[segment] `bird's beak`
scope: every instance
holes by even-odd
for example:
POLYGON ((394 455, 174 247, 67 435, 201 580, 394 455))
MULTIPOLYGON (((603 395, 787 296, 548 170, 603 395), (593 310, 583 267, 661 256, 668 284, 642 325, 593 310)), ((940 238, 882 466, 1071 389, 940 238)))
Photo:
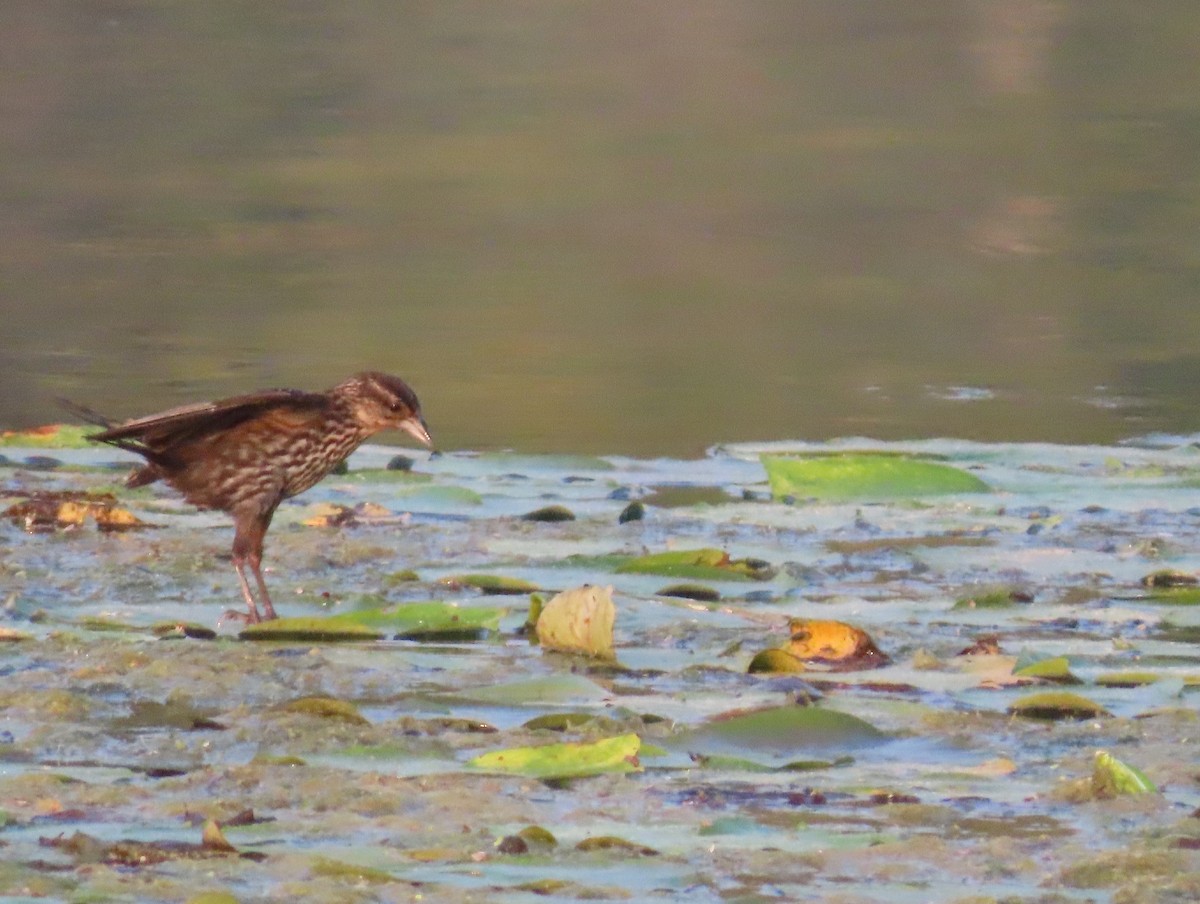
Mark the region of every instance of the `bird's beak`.
POLYGON ((415 416, 401 421, 397 426, 398 429, 408 433, 422 444, 426 446, 432 447, 432 441, 423 418, 415 416))

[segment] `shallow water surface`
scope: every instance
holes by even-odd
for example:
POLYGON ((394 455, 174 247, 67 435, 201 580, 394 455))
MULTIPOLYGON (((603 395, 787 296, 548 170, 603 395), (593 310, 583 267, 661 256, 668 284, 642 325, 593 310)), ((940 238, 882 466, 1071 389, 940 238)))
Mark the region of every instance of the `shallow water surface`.
MULTIPOLYGON (((1140 580, 1157 569, 1200 570, 1200 512, 1194 505, 1200 457, 1192 438, 1160 437, 1112 448, 956 442, 781 444, 721 447, 696 460, 457 454, 418 458, 410 476, 383 470, 393 450, 368 446, 352 457, 350 470, 281 507, 268 542, 269 579, 283 616, 328 615, 373 605, 435 599, 502 610, 498 630, 467 641, 249 642, 223 623, 215 639, 156 639, 151 626, 180 621, 212 628, 237 600, 226 519, 181 507, 166 490, 116 491, 118 503, 154 528, 106 535, 91 527, 31 535, 6 519, 0 526, 5 622, 19 637, 0 646, 3 719, 0 746, 0 894, 168 901, 222 888, 245 900, 302 893, 309 900, 530 901, 551 889, 556 899, 819 900, 841 893, 866 901, 1020 899, 1100 900, 1146 887, 1185 897, 1196 870, 1195 685, 1200 682, 1196 608, 1153 600, 1140 580), (847 448, 932 456, 981 477, 991 492, 887 501, 771 500, 760 453, 831 453, 847 448), (520 633, 529 599, 447 586, 442 579, 473 572, 524 578, 549 592, 586 583, 614 586, 616 665, 543 652, 520 633), (641 739, 640 771, 556 782, 481 773, 466 761, 489 750, 635 734, 641 739), (786 642, 788 618, 838 619, 868 630, 891 664, 867 671, 746 674, 754 653, 786 642), (708 604, 660 595, 672 577, 614 572, 615 555, 702 547, 770 562, 769 580, 704 580, 721 598, 708 604), (883 734, 866 746, 849 735, 728 738, 712 732, 715 716, 796 701, 860 718, 883 734), (263 857, 174 858, 139 867, 93 864, 39 839, 198 843, 203 818, 231 821, 224 834, 237 851, 263 857), (1058 723, 1011 717, 1005 709, 1029 693, 1056 687, 1014 677, 1013 666, 1066 655, 1079 692, 1113 715, 1058 723), (1096 749, 1138 766, 1161 790, 1155 794, 1099 800, 1088 790, 1096 749), (623 507, 666 486, 704 488, 726 502, 647 507, 645 520, 617 524, 623 507), (531 824, 551 831, 556 848, 504 854, 497 842, 531 824), (306 525, 329 505, 378 504, 354 526, 306 525), (552 502, 571 507, 578 520, 555 524, 524 522, 519 515, 552 502), (578 851, 575 843, 605 834, 655 852, 578 851), (1000 587, 1023 595, 1004 609, 955 605, 1000 587), (356 717, 296 708, 301 697, 328 697, 355 706, 356 717), (562 731, 525 727, 532 717, 573 712, 584 721, 562 731), (1116 671, 1152 672, 1154 684, 1105 687, 1098 680, 1116 671), (958 656, 981 635, 996 635, 1000 655, 958 656)), ((5 448, 0 483, 4 508, 40 491, 111 488, 122 472, 111 450, 5 448)))

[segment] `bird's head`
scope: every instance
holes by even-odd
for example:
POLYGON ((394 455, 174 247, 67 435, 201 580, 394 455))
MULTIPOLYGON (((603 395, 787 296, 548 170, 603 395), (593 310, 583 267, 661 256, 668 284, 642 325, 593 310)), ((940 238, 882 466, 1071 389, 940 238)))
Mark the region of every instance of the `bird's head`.
POLYGON ((414 391, 401 378, 378 372, 364 372, 355 375, 335 388, 335 392, 348 402, 356 420, 364 431, 372 433, 388 429, 396 429, 406 432, 424 445, 431 446, 432 442, 426 425, 421 415, 420 404, 414 391))

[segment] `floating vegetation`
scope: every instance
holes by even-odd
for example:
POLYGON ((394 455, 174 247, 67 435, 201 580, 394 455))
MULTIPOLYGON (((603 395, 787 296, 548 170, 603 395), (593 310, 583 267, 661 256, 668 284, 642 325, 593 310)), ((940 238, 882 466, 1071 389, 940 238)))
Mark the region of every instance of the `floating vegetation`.
POLYGON ((612 598, 612 587, 585 586, 557 594, 542 608, 535 625, 537 640, 544 649, 560 652, 580 654, 600 659, 614 660, 613 631, 616 611, 612 598))
POLYGON ((871 637, 862 629, 842 622, 827 620, 794 619, 789 622, 790 639, 786 648, 787 652, 803 662, 822 664, 841 671, 882 667, 889 662, 888 657, 880 651, 871 637))
POLYGON ((488 574, 464 574, 445 577, 437 582, 451 589, 472 588, 488 594, 501 595, 522 595, 535 592, 540 589, 537 585, 529 581, 511 577, 488 574))
POLYGON ((787 458, 788 448, 729 447, 694 462, 560 459, 456 453, 414 458, 411 472, 385 470, 391 450, 367 447, 338 475, 278 509, 271 580, 280 619, 253 626, 221 617, 240 597, 224 554, 225 517, 188 508, 158 488, 110 488, 109 452, 10 446, 0 480, 0 512, 34 498, 110 505, 155 521, 156 531, 96 531, 92 517, 37 534, 1 520, 0 729, 0 897, 192 901, 206 895, 354 900, 374 897, 524 901, 540 895, 640 900, 658 895, 795 899, 856 895, 950 899, 977 885, 980 894, 1035 898, 1063 876, 1109 898, 1136 897, 1120 868, 1144 851, 1175 861, 1135 860, 1155 888, 1183 889, 1193 866, 1195 705, 1200 649, 1189 549, 1200 548, 1200 520, 1178 475, 1196 472, 1193 446, 1104 450, 929 442, 878 446, 978 478, 1004 492, 826 498, 820 505, 771 505, 760 454, 787 458), (579 519, 560 531, 521 523, 520 515, 561 500, 579 519), (647 522, 619 524, 618 512, 634 499, 655 501, 647 522), (984 854, 1004 861, 1003 875, 979 872, 984 854), (1178 569, 1148 577, 1148 556, 1178 569), (34 455, 55 459, 50 471, 22 465, 34 455))
POLYGON ((1013 674, 1018 677, 1029 678, 1035 678, 1050 682, 1067 685, 1072 684, 1079 684, 1083 682, 1071 672, 1068 658, 1064 656, 1040 660, 1023 665, 1018 664, 1013 670, 1013 674))
POLYGON ((153 526, 142 521, 127 510, 117 505, 116 497, 108 493, 94 493, 71 491, 40 491, 26 495, 23 500, 8 507, 0 515, 26 531, 34 533, 78 528, 91 520, 100 531, 124 531, 142 529, 153 526))
POLYGON ((1126 794, 1134 794, 1157 793, 1157 787, 1141 770, 1114 757, 1106 751, 1096 751, 1092 777, 1092 787, 1096 797, 1109 797, 1126 794))
POLYGON ((762 460, 774 499, 868 500, 991 492, 990 486, 976 476, 946 464, 899 455, 848 452, 827 454, 801 458, 793 457, 764 456, 762 460))
POLYGON ((522 520, 534 522, 552 523, 575 521, 575 514, 568 508, 561 505, 550 505, 533 510, 521 516, 522 520))
POLYGON ((663 552, 637 557, 620 563, 615 570, 619 574, 652 574, 696 580, 770 580, 775 572, 768 562, 756 559, 734 559, 725 551, 713 548, 696 549, 663 552))
POLYGON ((591 742, 565 743, 505 749, 482 754, 470 760, 468 766, 482 771, 512 773, 542 779, 558 779, 577 778, 608 773, 628 773, 642 770, 637 755, 642 742, 635 733, 591 742))
POLYGON ((1110 716, 1111 714, 1100 705, 1080 695, 1066 692, 1042 692, 1024 696, 1013 702, 1008 708, 1009 713, 1033 719, 1052 720, 1079 720, 1110 716))

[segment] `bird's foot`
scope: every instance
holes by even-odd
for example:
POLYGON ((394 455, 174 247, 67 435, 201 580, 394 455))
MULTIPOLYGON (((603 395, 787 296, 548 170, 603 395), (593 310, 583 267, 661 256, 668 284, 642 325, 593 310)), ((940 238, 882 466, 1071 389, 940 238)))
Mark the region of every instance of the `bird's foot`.
POLYGON ((225 623, 230 622, 239 623, 245 625, 259 624, 262 620, 258 613, 245 610, 235 609, 230 609, 225 611, 218 620, 217 626, 222 627, 225 623))

